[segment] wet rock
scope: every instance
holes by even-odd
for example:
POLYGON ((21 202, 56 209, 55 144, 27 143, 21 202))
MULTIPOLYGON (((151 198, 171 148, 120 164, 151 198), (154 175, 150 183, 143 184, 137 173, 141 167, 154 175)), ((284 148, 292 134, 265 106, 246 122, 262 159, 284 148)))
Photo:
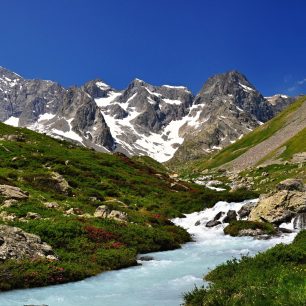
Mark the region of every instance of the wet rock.
POLYGON ((216 220, 210 220, 212 221, 208 221, 206 224, 206 227, 210 227, 208 228, 214 227, 220 224, 221 224, 221 222, 216 220))
POLYGON ((55 259, 57 259, 53 251, 51 246, 44 242, 42 242, 39 236, 25 232, 19 228, 5 225, 0 225, 0 235, 1 239, 0 254, 0 261, 4 261, 10 259, 14 259, 37 258, 42 257, 47 258, 47 256, 51 256, 55 259))
POLYGON ((215 216, 213 220, 216 221, 220 219, 225 213, 221 211, 219 212, 215 215, 215 216))
POLYGON ((223 223, 229 223, 233 221, 236 221, 237 219, 237 214, 235 210, 229 210, 227 213, 227 214, 223 220, 223 223))
POLYGON ((264 231, 260 229, 243 229, 239 231, 238 236, 250 236, 255 237, 260 236, 264 234, 264 231))
POLYGON ((299 215, 298 213, 294 219, 293 223, 294 229, 306 229, 306 213, 299 213, 299 215))
POLYGON ((244 218, 248 216, 253 208, 256 206, 256 203, 251 203, 253 202, 249 203, 248 203, 242 206, 240 210, 239 209, 238 214, 240 218, 244 218))
POLYGON ((0 185, 0 194, 5 197, 11 199, 21 200, 24 199, 28 198, 28 193, 24 191, 17 187, 8 185, 0 185))
POLYGON ((139 260, 144 261, 151 261, 155 259, 151 256, 145 255, 146 256, 141 256, 140 255, 139 260))
POLYGON ((281 227, 279 227, 278 230, 282 233, 292 233, 293 231, 289 229, 281 227))
POLYGON ((197 226, 199 226, 201 223, 199 219, 198 221, 196 221, 194 225, 197 226))

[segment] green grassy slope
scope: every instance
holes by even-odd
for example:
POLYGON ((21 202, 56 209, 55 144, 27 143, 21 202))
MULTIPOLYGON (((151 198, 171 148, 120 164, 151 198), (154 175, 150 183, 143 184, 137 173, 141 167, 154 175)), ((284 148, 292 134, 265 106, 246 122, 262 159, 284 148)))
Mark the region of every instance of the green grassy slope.
POLYGON ((191 292, 186 293, 184 296, 186 306, 209 306, 252 305, 257 306, 270 305, 268 306, 285 305, 290 306, 305 305, 306 299, 306 230, 298 234, 293 243, 287 246, 281 244, 263 253, 257 255, 253 258, 248 257, 244 257, 240 260, 231 260, 208 273, 205 279, 211 283, 208 288, 197 288, 191 292))
POLYGON ((195 185, 177 182, 169 178, 163 167, 149 160, 142 161, 132 160, 120 154, 114 155, 100 153, 24 129, 20 129, 0 124, 0 184, 16 186, 29 193, 29 198, 15 203, 9 207, 3 205, 5 198, 0 197, 0 214, 8 214, 15 217, 10 221, 4 221, 0 217, 0 222, 19 227, 28 232, 36 234, 53 247, 60 261, 32 260, 15 261, 10 260, 0 264, 0 290, 8 290, 14 288, 39 286, 77 280, 106 270, 115 269, 135 264, 136 253, 178 248, 181 243, 191 240, 186 231, 173 225, 167 218, 178 216, 183 212, 189 212, 202 209, 206 206, 210 206, 219 200, 240 200, 248 195, 241 193, 229 194, 225 192, 217 193, 195 185), (123 224, 113 220, 93 218, 93 214, 99 205, 106 205, 111 209, 119 210, 127 214, 128 222, 123 224), (58 173, 67 181, 70 187, 65 193, 57 186, 52 178, 52 173, 58 173), (28 212, 38 213, 42 218, 24 220, 28 212), (80 209, 80 215, 65 215, 65 211, 72 208, 80 209), (45 202, 57 202, 58 209, 50 209, 45 206, 45 202), (12 140, 8 140, 8 135, 18 135, 12 140))
MULTIPOLYGON (((263 141, 271 136, 283 127, 286 123, 290 114, 299 109, 299 107, 305 102, 306 98, 305 96, 300 98, 279 114, 274 118, 263 125, 259 127, 231 145, 225 148, 219 152, 214 155, 198 160, 190 164, 185 167, 183 172, 194 171, 200 171, 206 169, 210 169, 218 167, 223 165, 233 160, 247 151, 247 150, 263 141)), ((288 160, 296 150, 294 147, 298 144, 301 150, 305 150, 305 143, 298 141, 305 135, 305 131, 301 132, 299 138, 294 138, 297 140, 292 140, 291 151, 287 149, 287 155, 284 155, 288 160)))

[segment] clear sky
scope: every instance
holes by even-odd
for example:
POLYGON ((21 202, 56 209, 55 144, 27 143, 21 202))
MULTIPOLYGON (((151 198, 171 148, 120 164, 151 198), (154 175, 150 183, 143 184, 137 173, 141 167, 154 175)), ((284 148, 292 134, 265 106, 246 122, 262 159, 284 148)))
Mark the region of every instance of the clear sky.
POLYGON ((80 85, 91 79, 100 78, 118 89, 126 87, 131 80, 137 77, 155 85, 167 84, 174 85, 185 85, 196 93, 210 75, 234 69, 241 71, 265 96, 280 92, 294 95, 306 92, 306 0, 300 0, 107 0, 0 0, 1 17, 0 22, 0 65, 16 72, 27 78, 39 78, 57 81, 65 86, 80 85))

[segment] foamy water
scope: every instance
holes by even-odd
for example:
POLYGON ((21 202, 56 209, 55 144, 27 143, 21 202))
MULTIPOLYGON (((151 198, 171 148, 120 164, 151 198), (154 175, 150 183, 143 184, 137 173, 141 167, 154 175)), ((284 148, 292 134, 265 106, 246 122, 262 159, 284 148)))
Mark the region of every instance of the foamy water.
POLYGON ((117 271, 107 272, 82 281, 60 285, 34 289, 18 290, 0 294, 0 306, 22 306, 26 304, 40 305, 45 304, 51 306, 173 306, 178 306, 183 302, 182 293, 193 289, 195 285, 200 286, 204 284, 202 276, 217 265, 229 259, 243 255, 253 255, 279 243, 290 243, 293 239, 296 233, 286 235, 268 240, 257 240, 250 237, 232 237, 223 235, 223 224, 213 228, 205 228, 206 222, 212 219, 220 211, 226 212, 230 209, 239 210, 247 201, 240 203, 233 203, 219 202, 212 208, 196 213, 189 214, 184 218, 177 218, 172 221, 185 228, 194 236, 195 242, 185 244, 181 249, 171 251, 151 253, 149 255, 154 257, 153 261, 141 262, 142 265, 117 271), (201 223, 198 227, 194 225, 197 221, 201 223))

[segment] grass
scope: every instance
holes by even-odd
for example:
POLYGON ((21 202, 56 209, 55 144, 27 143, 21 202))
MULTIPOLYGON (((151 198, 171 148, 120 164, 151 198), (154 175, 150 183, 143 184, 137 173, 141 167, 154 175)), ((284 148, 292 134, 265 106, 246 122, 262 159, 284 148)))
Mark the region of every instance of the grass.
MULTIPOLYGON (((253 131, 249 133, 242 138, 231 145, 228 146, 219 152, 211 156, 207 156, 202 159, 199 159, 188 164, 182 166, 182 172, 187 173, 193 171, 201 171, 204 169, 212 169, 223 165, 235 159, 244 153, 249 149, 270 137, 284 126, 292 113, 299 109, 300 106, 306 101, 306 97, 304 96, 300 98, 271 120, 267 122, 263 125, 258 127, 253 131)), ((298 151, 299 150, 305 150, 305 146, 303 146, 303 142, 299 142, 303 137, 305 135, 305 131, 300 133, 300 134, 289 149, 284 153, 288 158, 292 152, 295 152, 297 147, 299 147, 298 151)))
POLYGON ((265 252, 259 254, 254 257, 242 257, 242 260, 233 259, 211 271, 205 278, 209 283, 208 287, 198 288, 184 294, 185 306, 212 306, 251 305, 258 306, 267 305, 272 306, 281 305, 292 306, 305 305, 306 297, 306 231, 302 231, 296 237, 293 243, 289 245, 280 244, 265 252))
MULTIPOLYGON (((55 262, 39 259, 10 260, 0 264, 0 290, 6 290, 54 284, 77 280, 111 269, 116 269, 136 264, 136 253, 174 249, 191 239, 188 233, 183 229, 174 225, 169 219, 173 217, 214 205, 216 201, 223 200, 237 201, 255 196, 251 193, 237 192, 232 194, 227 192, 218 193, 203 187, 182 182, 184 189, 168 176, 165 168, 149 158, 138 158, 130 159, 120 153, 112 155, 100 153, 24 129, 14 128, 0 123, 0 183, 16 186, 29 193, 29 198, 18 202, 10 207, 0 206, 0 212, 5 211, 18 217, 13 221, 6 224, 19 227, 28 232, 39 235, 41 239, 51 245, 60 260, 55 262), (106 205, 111 209, 119 210, 127 214, 128 222, 120 223, 113 220, 93 218, 93 214, 99 205, 106 205), (58 172, 68 183, 70 187, 63 191, 53 177, 58 172), (78 208, 82 214, 88 214, 92 217, 73 215, 68 216, 63 213, 70 208, 78 208), (23 220, 29 212, 38 213, 42 219, 23 220), (55 202, 59 205, 57 209, 46 208, 45 202, 55 202), (7 135, 22 135, 18 141, 7 141, 7 135)), ((0 201, 4 202, 3 196, 0 201)))

